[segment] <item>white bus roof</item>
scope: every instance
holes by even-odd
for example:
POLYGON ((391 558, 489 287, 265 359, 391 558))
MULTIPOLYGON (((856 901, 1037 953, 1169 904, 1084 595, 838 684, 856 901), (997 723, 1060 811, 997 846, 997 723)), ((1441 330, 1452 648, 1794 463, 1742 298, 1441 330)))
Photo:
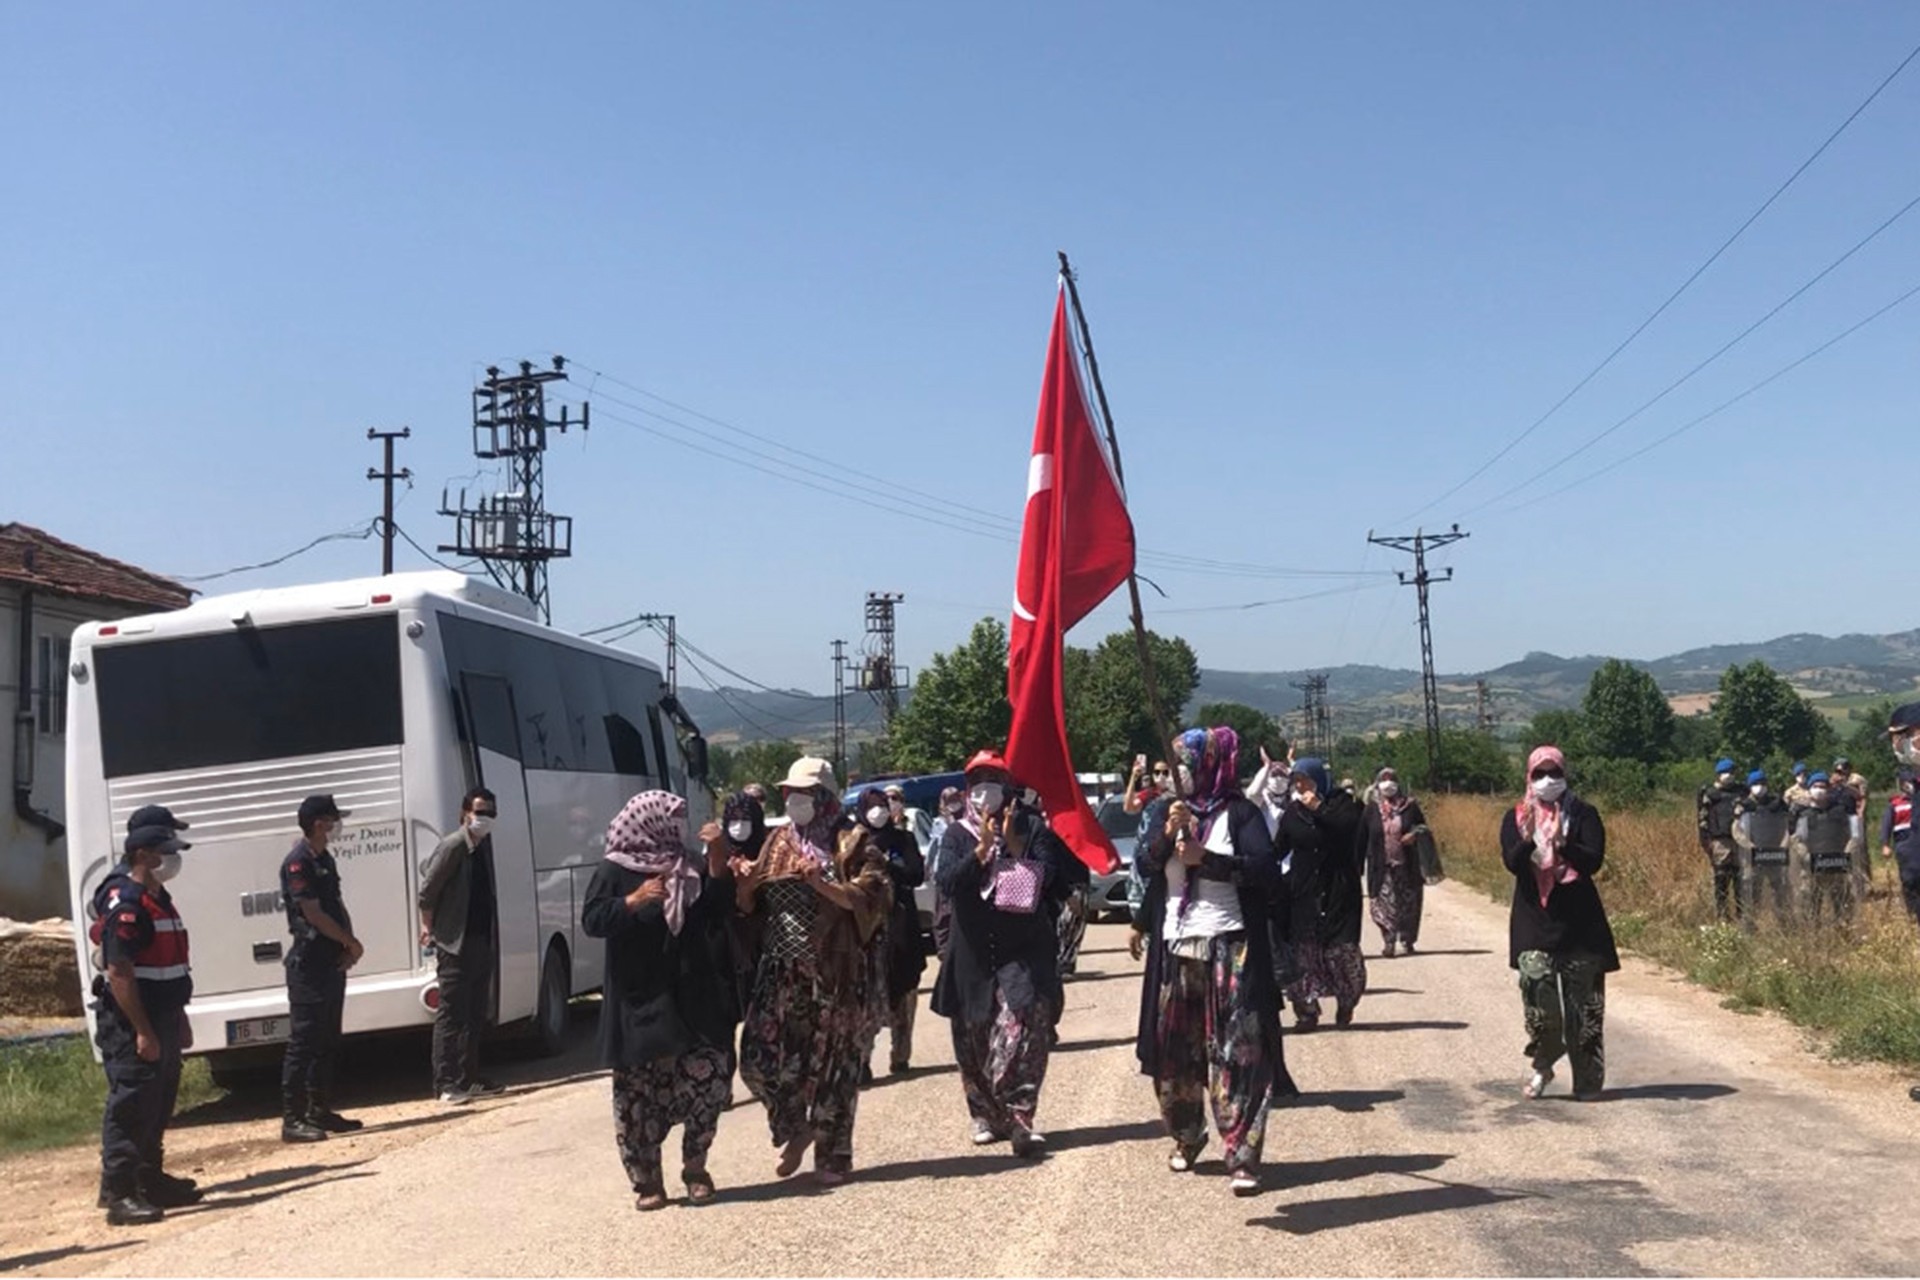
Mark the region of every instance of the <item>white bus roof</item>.
POLYGON ((104 639, 153 635, 191 635, 243 625, 267 626, 371 607, 402 608, 438 601, 491 612, 572 643, 618 654, 625 660, 659 671, 658 665, 630 653, 550 627, 541 622, 531 601, 488 582, 452 570, 428 570, 329 582, 260 589, 204 597, 179 610, 87 623, 76 631, 74 641, 89 645, 104 639))

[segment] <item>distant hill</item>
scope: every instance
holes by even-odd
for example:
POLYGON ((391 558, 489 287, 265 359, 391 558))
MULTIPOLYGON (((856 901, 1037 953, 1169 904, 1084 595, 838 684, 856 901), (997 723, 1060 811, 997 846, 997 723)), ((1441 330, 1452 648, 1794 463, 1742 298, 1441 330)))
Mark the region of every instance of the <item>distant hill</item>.
MULTIPOLYGON (((1671 698, 1711 693, 1726 667, 1761 659, 1815 699, 1910 694, 1920 680, 1920 629, 1885 636, 1796 634, 1758 643, 1714 645, 1635 664, 1651 673, 1671 698)), ((1487 682, 1490 710, 1502 724, 1519 724, 1540 711, 1576 707, 1604 657, 1534 653, 1489 671, 1438 676, 1443 719, 1470 724, 1477 712, 1477 681, 1487 682)), ((834 713, 830 696, 726 688, 720 693, 687 687, 681 694, 688 710, 713 740, 723 743, 779 736, 821 747, 831 740, 834 713)), ((1421 717, 1420 676, 1418 671, 1361 665, 1328 668, 1328 700, 1336 731, 1366 733, 1418 724, 1421 717)), ((1192 706, 1218 701, 1240 702, 1281 717, 1298 715, 1302 692, 1293 686, 1319 671, 1241 672, 1205 669, 1192 706)), ((879 719, 867 695, 849 694, 848 717, 855 740, 874 733, 879 719)))

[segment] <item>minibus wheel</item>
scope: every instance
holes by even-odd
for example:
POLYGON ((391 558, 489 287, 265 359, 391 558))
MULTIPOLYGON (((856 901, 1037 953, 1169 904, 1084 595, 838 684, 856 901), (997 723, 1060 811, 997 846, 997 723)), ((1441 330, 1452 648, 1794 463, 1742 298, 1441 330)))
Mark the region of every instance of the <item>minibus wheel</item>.
POLYGON ((570 967, 565 947, 556 939, 548 947, 541 969, 537 1005, 532 1027, 534 1045, 541 1056, 549 1057, 558 1055, 565 1046, 571 983, 570 967))

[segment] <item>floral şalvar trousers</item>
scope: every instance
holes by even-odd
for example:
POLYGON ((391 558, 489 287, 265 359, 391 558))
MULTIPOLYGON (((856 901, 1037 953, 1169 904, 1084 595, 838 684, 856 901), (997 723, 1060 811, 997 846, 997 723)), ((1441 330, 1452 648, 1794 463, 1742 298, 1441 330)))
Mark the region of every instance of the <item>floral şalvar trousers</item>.
POLYGON ((718 1121, 731 1096, 734 1063, 730 1051, 704 1047, 676 1057, 661 1058, 644 1064, 615 1068, 612 1073, 612 1093, 618 1151, 632 1187, 637 1194, 663 1189, 662 1148, 671 1127, 682 1125, 682 1158, 685 1169, 703 1169, 708 1151, 716 1135, 718 1121))
POLYGON ((1156 1024, 1158 1059, 1155 1088, 1167 1133, 1183 1148, 1196 1152, 1207 1143, 1206 1104, 1210 1099, 1214 1124, 1224 1144, 1229 1172, 1249 1172, 1258 1169, 1275 1077, 1275 1062, 1256 1013, 1241 999, 1249 948, 1244 931, 1212 938, 1205 961, 1166 954, 1156 1024))
POLYGON ((1384 869, 1377 892, 1370 904, 1370 918, 1378 928, 1386 945, 1404 944, 1410 946, 1418 942, 1424 899, 1424 880, 1417 862, 1408 861, 1398 865, 1388 864, 1384 869))
POLYGON ((1031 1131, 1053 1044, 1051 1010, 1039 1005, 1020 1012, 1008 1007, 996 988, 991 1021, 970 1023, 957 1016, 951 1019, 951 1035, 969 1111, 974 1121, 997 1136, 1010 1136, 1017 1127, 1031 1131))
POLYGON ((859 983, 836 986, 822 982, 810 964, 784 962, 765 956, 742 1023, 741 1078, 755 1098, 766 1107, 773 1144, 781 1148, 805 1136, 813 1139, 815 1168, 844 1172, 851 1168, 852 1144, 863 1055, 872 1042, 866 994, 859 983))
POLYGON ((1365 992, 1367 981, 1366 965, 1359 943, 1322 944, 1315 940, 1295 943, 1294 952, 1300 976, 1286 991, 1298 1019, 1311 1022, 1321 1017, 1323 997, 1333 996, 1338 1013, 1351 1013, 1365 992))
POLYGON ((1604 1032, 1605 976, 1603 960, 1586 954, 1556 955, 1541 951, 1525 951, 1517 959, 1528 1041, 1525 1050, 1536 1072, 1549 1072, 1563 1055, 1569 1059, 1575 1096, 1596 1095, 1605 1084, 1604 1032))

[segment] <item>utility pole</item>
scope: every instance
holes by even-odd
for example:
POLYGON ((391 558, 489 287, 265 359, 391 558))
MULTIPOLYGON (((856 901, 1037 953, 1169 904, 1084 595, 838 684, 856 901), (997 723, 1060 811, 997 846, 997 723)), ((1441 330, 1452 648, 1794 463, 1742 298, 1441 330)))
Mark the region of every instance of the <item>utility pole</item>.
POLYGON ((1448 533, 1432 535, 1419 531, 1412 537, 1376 537, 1370 532, 1367 539, 1370 543, 1409 553, 1414 556, 1414 570, 1411 576, 1401 570, 1398 575, 1401 585, 1413 585, 1417 588, 1428 759, 1428 788, 1437 788, 1439 769, 1439 714, 1430 622, 1429 587, 1430 583, 1452 581, 1453 572, 1450 566, 1441 577, 1429 574, 1425 559, 1426 553, 1470 536, 1454 524, 1448 533))
POLYGON ((548 417, 545 401, 546 384, 567 379, 564 357, 554 356, 551 369, 537 372, 530 361, 520 362, 518 375, 503 375, 498 367, 488 367, 486 380, 472 392, 474 456, 483 460, 507 460, 511 474, 511 491, 482 498, 470 508, 463 489, 458 507, 450 507, 443 492, 441 513, 457 522, 454 542, 438 549, 481 560, 496 583, 532 601, 543 620, 551 620, 548 563, 571 555, 571 518, 547 513, 544 504, 544 456, 550 431, 566 432, 573 426, 589 428, 589 407, 582 403, 577 420, 565 406, 557 419, 548 417))
POLYGON ((843 785, 847 780, 846 766, 847 734, 845 699, 846 640, 837 639, 832 642, 834 670, 834 706, 833 761, 837 777, 843 785))
POLYGON ((1304 682, 1293 682, 1291 686, 1302 691, 1302 755, 1325 758, 1329 755, 1331 748, 1330 720, 1326 706, 1327 675, 1323 674, 1310 675, 1304 682))
POLYGON ((865 612, 867 645, 865 651, 868 656, 861 684, 881 707, 885 725, 889 728, 899 709, 900 671, 895 662, 895 609, 906 598, 900 593, 871 592, 867 595, 865 612))
POLYGON ((379 431, 370 427, 367 432, 368 440, 382 440, 384 457, 382 470, 369 469, 367 475, 369 481, 378 480, 383 482, 383 513, 378 526, 382 542, 382 576, 392 574, 395 531, 393 521, 395 480, 410 481, 413 476, 409 468, 394 471, 394 440, 410 438, 410 427, 404 427, 398 431, 379 431))
POLYGON ((666 675, 669 692, 677 701, 678 688, 677 671, 677 620, 674 614, 641 614, 634 617, 633 622, 660 628, 663 623, 666 642, 666 675))

